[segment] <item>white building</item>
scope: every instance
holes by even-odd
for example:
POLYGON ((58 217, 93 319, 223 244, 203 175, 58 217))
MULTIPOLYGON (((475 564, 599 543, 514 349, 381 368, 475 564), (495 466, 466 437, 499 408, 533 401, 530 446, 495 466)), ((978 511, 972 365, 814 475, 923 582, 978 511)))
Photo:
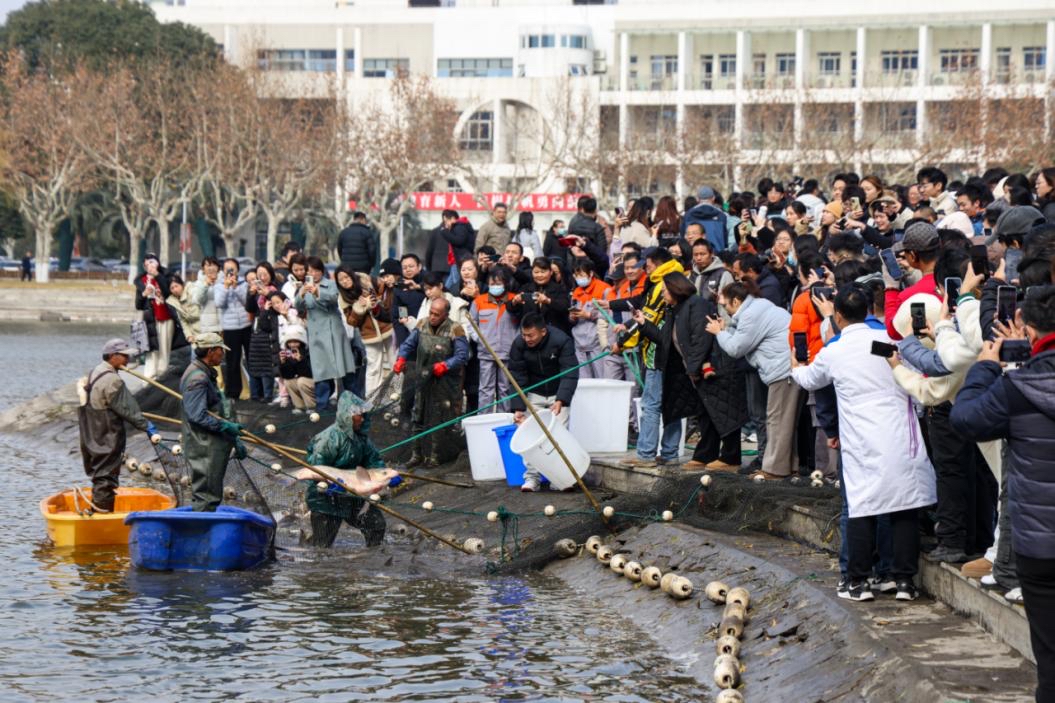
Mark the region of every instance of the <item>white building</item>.
MULTIPOLYGON (((182 21, 202 28, 223 45, 227 58, 297 75, 295 84, 308 95, 320 74, 337 78, 353 99, 375 93, 399 69, 434 76, 443 92, 455 98, 462 112, 459 126, 462 145, 484 163, 490 190, 508 191, 527 188, 520 129, 526 116, 545 121, 552 115, 546 97, 557 83, 585 99, 600 147, 612 153, 669 150, 672 135, 707 143, 690 160, 698 166, 689 172, 684 158, 656 157, 659 167, 633 184, 634 174, 620 174, 619 191, 655 188, 687 194, 704 178, 722 178, 726 185, 749 186, 743 164, 784 165, 786 176, 804 166, 912 165, 921 158, 920 146, 934 130, 955 129, 958 105, 971 90, 994 100, 1043 100, 1043 135, 1052 136, 1055 35, 1055 1, 1009 0, 999 6, 977 0, 930 5, 900 0, 858 6, 832 0, 784 3, 767 0, 607 0, 168 0, 152 3, 160 19, 182 21), (816 151, 815 136, 854 144, 853 153, 816 151)), ((944 153, 943 163, 975 169, 985 166, 985 157, 965 151, 944 153)), ((535 190, 552 192, 597 186, 551 178, 535 190)), ((449 188, 470 190, 470 184, 451 182, 449 188)))

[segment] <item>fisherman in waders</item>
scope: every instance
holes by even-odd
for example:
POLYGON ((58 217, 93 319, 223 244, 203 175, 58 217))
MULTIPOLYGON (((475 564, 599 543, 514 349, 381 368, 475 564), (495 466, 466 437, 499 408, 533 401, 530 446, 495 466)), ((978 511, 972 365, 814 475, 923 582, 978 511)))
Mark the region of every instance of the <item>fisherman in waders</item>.
POLYGON ((153 424, 144 418, 138 404, 116 371, 127 364, 130 356, 138 354, 137 350, 121 339, 112 339, 103 346, 102 363, 93 369, 86 379, 82 379, 79 414, 80 445, 85 471, 92 481, 92 511, 113 512, 121 465, 126 446, 125 422, 152 436, 157 432, 153 424))
POLYGON ((233 448, 237 459, 244 459, 247 451, 239 438, 242 426, 229 420, 213 417, 212 413, 225 418, 230 416, 229 404, 217 385, 215 367, 220 365, 228 348, 217 333, 211 332, 198 335, 194 347, 194 357, 181 378, 180 389, 183 399, 182 443, 184 455, 191 470, 193 510, 199 512, 214 512, 221 502, 227 462, 233 448))
MULTIPOLYGON (((370 425, 369 411, 371 407, 368 402, 347 391, 340 394, 335 423, 316 435, 308 444, 306 461, 312 465, 322 465, 340 469, 383 468, 384 464, 379 452, 367 435, 370 425)), ((312 532, 311 545, 331 547, 343 520, 361 531, 368 547, 377 546, 383 541, 386 525, 382 512, 362 498, 332 485, 320 490, 315 480, 309 482, 306 491, 306 502, 309 509, 312 532)))
MULTIPOLYGON (((406 370, 408 358, 416 358, 413 374, 416 384, 413 415, 415 433, 421 433, 427 428, 437 426, 461 414, 463 370, 469 360, 469 344, 463 328, 450 319, 450 301, 441 297, 431 301, 428 318, 419 322, 416 328, 400 347, 398 357, 393 369, 398 374, 406 370)), ((423 465, 429 469, 456 458, 462 447, 456 427, 452 425, 444 430, 437 431, 416 440, 413 454, 407 466, 423 465)))

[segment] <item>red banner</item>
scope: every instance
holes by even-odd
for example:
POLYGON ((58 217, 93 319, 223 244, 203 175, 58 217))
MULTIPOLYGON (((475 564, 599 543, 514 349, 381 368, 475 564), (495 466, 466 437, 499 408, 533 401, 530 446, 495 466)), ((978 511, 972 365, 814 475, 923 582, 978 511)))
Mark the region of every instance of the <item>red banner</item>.
MULTIPOLYGON (((517 195, 510 193, 482 193, 476 194, 460 192, 412 192, 415 210, 424 211, 439 211, 450 209, 460 212, 489 211, 498 203, 506 203, 512 210, 521 211, 554 212, 576 212, 577 203, 582 194, 555 194, 537 193, 522 195, 519 202, 513 203, 517 195)), ((356 209, 355 199, 349 201, 349 209, 356 209)))

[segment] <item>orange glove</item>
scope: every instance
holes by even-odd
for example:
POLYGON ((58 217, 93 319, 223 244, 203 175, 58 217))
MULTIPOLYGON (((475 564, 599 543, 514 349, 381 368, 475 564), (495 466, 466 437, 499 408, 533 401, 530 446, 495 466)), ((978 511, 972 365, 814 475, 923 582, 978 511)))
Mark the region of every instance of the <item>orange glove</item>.
POLYGON ((434 376, 438 378, 443 377, 449 370, 447 363, 441 361, 434 364, 432 371, 434 376))
POLYGON ((393 372, 396 374, 401 374, 405 370, 407 362, 405 358, 399 357, 396 361, 393 367, 393 372))

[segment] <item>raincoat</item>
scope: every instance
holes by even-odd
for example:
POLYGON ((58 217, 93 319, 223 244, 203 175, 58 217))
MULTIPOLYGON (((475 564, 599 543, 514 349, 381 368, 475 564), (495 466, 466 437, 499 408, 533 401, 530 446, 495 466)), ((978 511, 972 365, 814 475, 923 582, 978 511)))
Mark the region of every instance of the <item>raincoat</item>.
MULTIPOLYGON (((368 436, 370 425, 369 405, 350 392, 342 392, 340 396, 335 423, 312 438, 307 447, 307 463, 314 465, 323 465, 345 469, 385 467, 380 454, 368 436), (353 419, 358 413, 364 416, 358 432, 354 427, 353 419)), ((368 546, 376 546, 382 542, 385 530, 385 519, 380 510, 358 496, 331 488, 321 492, 314 481, 309 481, 306 490, 306 502, 311 514, 313 542, 316 546, 329 546, 333 543, 342 520, 361 530, 368 546)))
POLYGON ((108 362, 102 362, 85 378, 84 401, 77 411, 80 431, 80 446, 85 472, 93 480, 92 502, 103 510, 112 510, 122 461, 126 444, 125 421, 143 431, 147 431, 147 424, 134 397, 121 380, 116 371, 108 362))
POLYGON ((196 358, 187 366, 180 383, 184 418, 181 429, 181 442, 186 460, 191 470, 192 492, 192 504, 195 511, 214 512, 222 500, 224 479, 228 459, 236 442, 222 432, 222 423, 208 413, 212 412, 225 417, 230 416, 226 401, 216 384, 217 372, 201 359, 196 358))

